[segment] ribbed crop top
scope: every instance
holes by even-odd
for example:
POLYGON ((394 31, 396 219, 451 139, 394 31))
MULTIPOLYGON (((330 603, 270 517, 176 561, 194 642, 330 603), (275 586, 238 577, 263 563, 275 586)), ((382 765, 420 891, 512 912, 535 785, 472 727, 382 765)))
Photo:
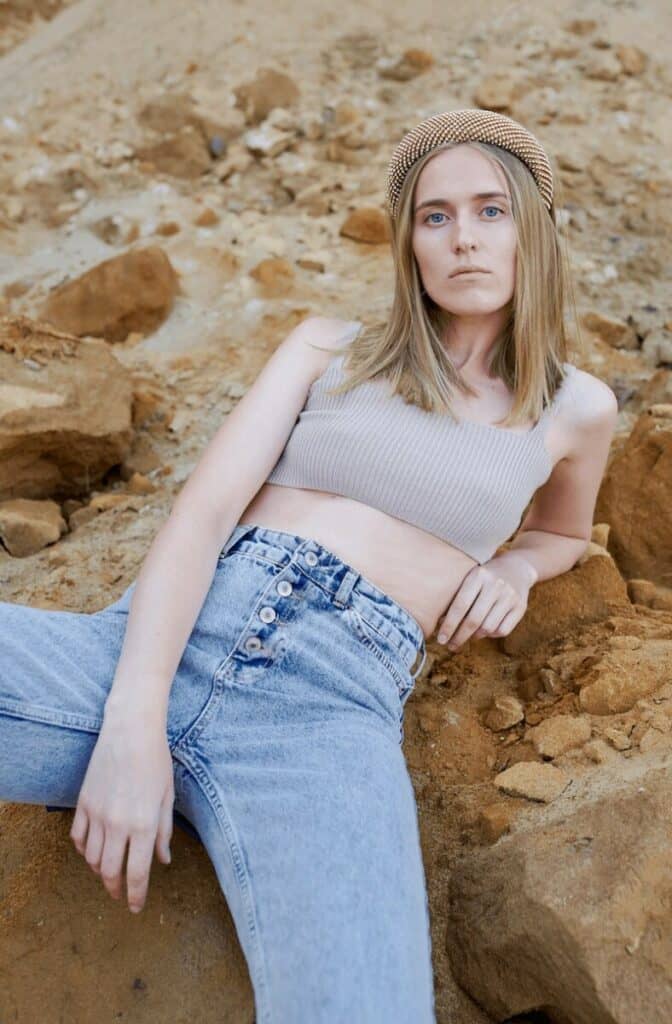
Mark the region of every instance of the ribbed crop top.
POLYGON ((391 394, 386 379, 369 380, 342 394, 328 395, 324 392, 342 379, 343 352, 332 357, 325 371, 314 381, 284 449, 267 478, 268 483, 336 493, 372 506, 438 536, 482 565, 516 531, 532 495, 549 477, 554 466, 544 441, 547 424, 575 367, 569 363, 562 364, 567 374, 555 396, 534 426, 525 432, 466 420, 455 421, 447 414, 436 414, 404 401, 401 395, 391 394))

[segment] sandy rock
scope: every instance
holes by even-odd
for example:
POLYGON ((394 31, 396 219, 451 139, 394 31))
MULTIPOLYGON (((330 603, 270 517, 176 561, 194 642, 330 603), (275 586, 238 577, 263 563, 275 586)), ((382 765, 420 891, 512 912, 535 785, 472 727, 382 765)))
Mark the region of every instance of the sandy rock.
POLYGON ((163 249, 158 246, 130 250, 95 266, 81 276, 60 286, 49 295, 42 309, 42 316, 62 330, 79 336, 94 335, 113 342, 125 340, 131 331, 139 331, 146 335, 155 330, 168 316, 178 289, 178 277, 163 249))
POLYGON ((642 344, 641 350, 642 354, 649 365, 653 367, 664 365, 669 369, 672 364, 672 332, 664 328, 660 328, 652 331, 647 335, 642 344))
POLYGON ((572 715, 564 714, 559 714, 545 720, 527 732, 525 738, 531 740, 536 751, 543 757, 547 759, 552 759, 573 748, 581 746, 591 738, 591 725, 588 718, 578 718, 572 715))
POLYGON ((672 506, 672 417, 655 415, 655 406, 639 415, 626 441, 610 462, 598 492, 594 518, 610 522, 609 549, 624 577, 644 578, 666 586, 672 577, 672 535, 669 510, 672 506))
POLYGON ((672 374, 667 367, 662 366, 653 372, 648 371, 647 376, 637 387, 632 398, 628 399, 627 410, 637 414, 654 404, 672 404, 672 374))
POLYGON ((672 780, 666 764, 627 765, 619 758, 599 769, 604 781, 597 792, 588 783, 568 802, 544 810, 527 825, 487 847, 471 851, 452 867, 446 947, 457 981, 495 1020, 501 1021, 543 1006, 550 1019, 575 1024, 648 1024, 672 1020, 672 922, 667 909, 672 899, 672 862, 668 855, 670 836, 669 811, 672 800, 672 780))
POLYGON ((633 603, 660 610, 672 611, 672 588, 659 585, 645 579, 631 579, 627 581, 628 595, 633 603))
POLYGON ((672 641, 620 636, 609 639, 607 651, 600 657, 575 681, 580 690, 579 702, 581 709, 593 715, 607 715, 626 711, 634 707, 637 701, 654 693, 672 677, 672 641), (622 642, 628 640, 627 646, 622 642))
POLYGON ((489 844, 496 842, 499 837, 508 831, 516 814, 515 808, 510 803, 498 802, 483 807, 480 811, 476 823, 479 836, 482 842, 489 844))
POLYGON ((515 99, 519 93, 518 82, 514 76, 508 72, 498 72, 488 76, 479 83, 474 94, 474 106, 505 113, 511 113, 515 99))
POLYGON ((584 65, 584 73, 587 78, 603 81, 613 82, 618 80, 623 71, 623 67, 621 63, 614 54, 608 51, 603 51, 591 55, 584 65))
POLYGON ((284 295, 292 285, 295 276, 293 267, 286 259, 271 257, 261 261, 249 271, 250 276, 260 285, 260 289, 265 297, 275 297, 284 295))
POLYGON ((618 758, 616 751, 603 740, 599 738, 594 738, 585 743, 583 747, 583 751, 590 760, 597 764, 604 764, 618 758))
POLYGON ((534 762, 519 762, 499 773, 493 780, 495 786, 510 795, 547 803, 557 798, 563 791, 569 783, 570 779, 564 772, 550 764, 534 762))
POLYGON ((137 148, 136 156, 144 165, 146 171, 156 171, 180 178, 190 180, 196 179, 208 171, 212 165, 212 157, 207 143, 199 131, 188 124, 176 132, 165 136, 160 139, 137 148))
POLYGON ((642 74, 646 68, 648 63, 648 58, 647 54, 636 46, 625 45, 616 46, 616 56, 620 63, 625 74, 634 76, 642 74))
POLYGON ((434 65, 434 58, 429 52, 419 49, 407 49, 404 53, 398 56, 380 58, 376 63, 376 69, 380 77, 400 81, 405 81, 415 78, 434 65))
POLYGON ((233 89, 237 107, 242 111, 248 124, 258 124, 264 120, 275 107, 290 108, 296 104, 300 95, 300 90, 293 78, 286 74, 269 67, 259 69, 254 79, 233 89))
POLYGON ((636 350, 639 346, 638 338, 633 326, 622 320, 597 312, 587 312, 582 318, 582 324, 588 330, 597 334, 608 344, 615 348, 630 350, 636 350))
POLYGON ((67 525, 61 514, 59 504, 49 500, 12 499, 0 502, 0 539, 9 553, 15 557, 23 557, 31 555, 59 539, 61 535, 67 531, 67 525))
POLYGON ((83 340, 26 317, 0 317, 0 379, 5 382, 0 389, 0 500, 16 497, 39 498, 76 496, 90 489, 110 467, 120 462, 128 451, 132 437, 131 412, 132 385, 129 375, 104 342, 94 339, 83 340))
POLYGON ((280 130, 267 122, 263 122, 260 126, 249 130, 243 136, 246 147, 256 156, 274 157, 290 147, 295 141, 295 133, 280 130))
POLYGON ((524 719, 525 713, 523 704, 517 697, 510 695, 500 695, 493 698, 492 706, 486 713, 483 720, 485 726, 495 732, 510 728, 524 719))
POLYGON ((75 511, 69 518, 68 524, 73 531, 79 528, 107 511, 118 508, 129 508, 139 511, 142 506, 139 499, 122 492, 113 493, 111 492, 94 496, 89 504, 75 511))
POLYGON ((389 240, 389 226, 384 212, 377 207, 362 207, 351 212, 341 227, 339 234, 357 241, 373 244, 383 244, 389 240))
MULTIPOLYGON (((602 621, 616 610, 629 610, 631 606, 627 594, 626 584, 611 558, 592 557, 559 576, 537 583, 530 592, 526 613, 510 634, 499 639, 498 643, 507 654, 520 654, 532 651, 552 638, 566 634, 581 624, 602 621), (553 608, 553 615, 548 614, 548 608, 553 608)), ((601 513, 600 519, 609 518, 601 513)))
POLYGON ((217 213, 210 207, 206 206, 196 217, 194 220, 194 224, 199 227, 213 227, 220 223, 220 219, 217 213))

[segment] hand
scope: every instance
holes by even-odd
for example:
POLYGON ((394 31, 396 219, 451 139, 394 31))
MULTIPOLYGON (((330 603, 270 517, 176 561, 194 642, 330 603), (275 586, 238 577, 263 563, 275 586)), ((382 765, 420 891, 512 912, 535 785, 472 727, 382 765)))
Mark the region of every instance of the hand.
POLYGON ((154 847, 159 859, 168 865, 171 859, 169 845, 172 834, 174 791, 172 758, 164 729, 137 722, 109 725, 104 721, 81 788, 70 834, 75 845, 114 899, 121 898, 123 861, 128 842, 127 877, 127 896, 130 909, 139 913, 145 902, 154 847))
POLYGON ((500 637, 508 634, 521 619, 526 609, 529 592, 536 579, 536 572, 531 564, 523 557, 512 551, 507 551, 483 564, 474 566, 465 577, 450 603, 448 610, 439 626, 437 639, 453 651, 471 637, 478 638, 485 636, 500 637))

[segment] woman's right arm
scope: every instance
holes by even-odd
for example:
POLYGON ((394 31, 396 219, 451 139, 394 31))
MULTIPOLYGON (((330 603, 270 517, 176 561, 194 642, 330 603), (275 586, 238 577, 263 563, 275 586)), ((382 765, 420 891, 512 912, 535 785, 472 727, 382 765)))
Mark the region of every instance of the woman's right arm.
POLYGON ((103 724, 81 788, 70 837, 114 898, 121 896, 121 865, 128 839, 128 896, 130 907, 140 909, 144 902, 154 846, 161 859, 168 863, 173 801, 172 762, 166 736, 168 698, 174 675, 211 583, 222 546, 277 461, 305 402, 310 386, 326 365, 329 355, 311 344, 331 346, 343 339, 347 322, 314 317, 302 321, 275 350, 255 380, 214 436, 175 501, 168 519, 157 533, 142 564, 131 599, 123 644, 104 712, 103 724))

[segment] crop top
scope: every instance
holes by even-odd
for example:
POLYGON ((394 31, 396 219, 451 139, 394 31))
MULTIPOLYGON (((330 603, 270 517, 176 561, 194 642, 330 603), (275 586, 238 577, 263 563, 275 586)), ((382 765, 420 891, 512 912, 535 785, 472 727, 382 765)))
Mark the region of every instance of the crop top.
POLYGON ((345 496, 381 510, 433 534, 483 565, 516 531, 535 491, 548 479, 554 466, 544 440, 549 417, 555 413, 558 397, 577 368, 564 362, 565 375, 550 407, 546 407, 533 427, 524 432, 463 419, 457 422, 447 413, 432 412, 406 402, 400 394, 391 394, 389 382, 383 378, 366 381, 339 395, 328 395, 324 392, 342 379, 343 352, 331 358, 325 372, 313 382, 286 445, 267 478, 267 483, 320 490, 345 496))

